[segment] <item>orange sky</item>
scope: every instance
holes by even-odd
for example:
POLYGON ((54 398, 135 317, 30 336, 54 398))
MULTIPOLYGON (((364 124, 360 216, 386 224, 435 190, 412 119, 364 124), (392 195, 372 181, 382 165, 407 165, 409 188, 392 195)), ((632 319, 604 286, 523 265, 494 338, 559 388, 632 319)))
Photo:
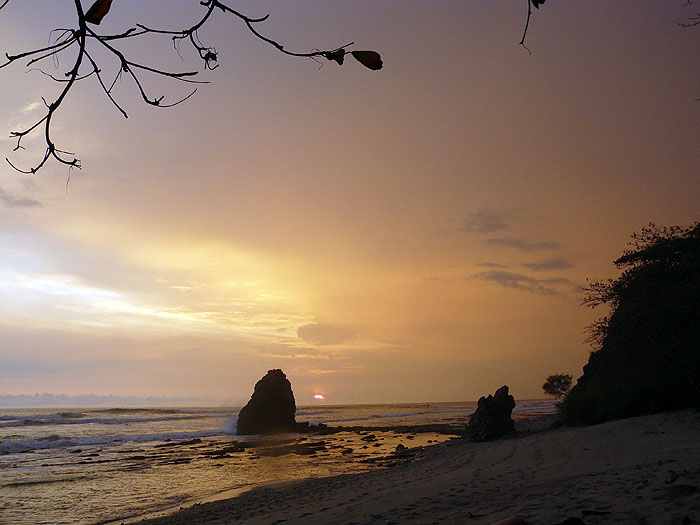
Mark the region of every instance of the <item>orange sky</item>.
MULTIPOLYGON (((91 78, 80 83, 54 118, 57 146, 78 153, 84 170, 73 171, 66 193, 67 168, 50 163, 34 177, 0 166, 0 395, 38 393, 194 396, 241 403, 268 368, 281 367, 291 379, 299 405, 323 392, 328 403, 470 400, 508 383, 517 398, 541 397, 541 384, 548 373, 567 372, 578 378, 589 352, 582 329, 599 314, 580 306, 585 279, 615 276, 612 264, 634 232, 651 221, 664 225, 693 223, 700 215, 699 72, 696 60, 700 30, 678 27, 693 11, 682 0, 601 2, 550 1, 532 16, 527 51, 518 45, 526 15, 525 1, 386 2, 237 2, 235 6, 252 15, 272 14, 261 30, 295 50, 333 47, 355 40, 357 49, 380 50, 386 67, 375 73, 350 60, 342 67, 284 56, 250 35, 234 18, 219 16, 199 37, 219 51, 220 68, 202 75, 209 82, 184 104, 171 109, 144 108, 128 78, 119 83, 114 94, 130 115, 124 120, 91 78)), ((18 64, 0 71, 0 149, 17 165, 28 166, 41 157, 41 136, 26 141, 27 150, 15 152, 8 133, 40 116, 41 98, 54 99, 58 88, 38 72, 18 64)), ((46 44, 51 29, 72 24, 71 1, 15 0, 0 12, 0 53, 46 44)), ((194 0, 117 0, 99 29, 118 32, 137 22, 174 27, 194 20, 202 9, 194 0)), ((166 39, 129 49, 138 59, 178 69, 201 68, 191 51, 182 47, 183 62, 166 39)), ((148 90, 173 101, 188 93, 188 86, 145 77, 148 90)), ((104 69, 114 75, 116 64, 104 61, 104 69)))

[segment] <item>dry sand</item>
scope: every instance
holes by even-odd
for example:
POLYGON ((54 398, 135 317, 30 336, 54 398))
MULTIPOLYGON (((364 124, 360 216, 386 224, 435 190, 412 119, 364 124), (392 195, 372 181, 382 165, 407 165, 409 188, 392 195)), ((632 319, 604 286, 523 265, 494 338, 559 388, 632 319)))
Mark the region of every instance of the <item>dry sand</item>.
POLYGON ((195 506, 168 517, 147 521, 151 524, 328 524, 403 523, 488 524, 513 515, 521 516, 528 524, 558 524, 570 517, 581 518, 585 524, 613 523, 618 524, 665 524, 700 523, 700 411, 682 411, 617 421, 589 427, 563 427, 490 443, 473 443, 457 440, 419 450, 416 461, 366 473, 311 480, 255 489, 235 498, 195 506))

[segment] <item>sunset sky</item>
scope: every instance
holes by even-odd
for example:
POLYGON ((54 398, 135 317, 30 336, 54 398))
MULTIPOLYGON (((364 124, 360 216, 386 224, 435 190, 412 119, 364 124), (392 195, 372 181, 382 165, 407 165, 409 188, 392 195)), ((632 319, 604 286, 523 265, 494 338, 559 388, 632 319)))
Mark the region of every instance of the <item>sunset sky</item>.
MULTIPOLYGON (((237 19, 218 13, 198 36, 219 52, 219 69, 201 72, 206 83, 186 103, 166 110, 144 106, 130 78, 119 81, 113 94, 130 116, 124 120, 92 77, 81 81, 55 115, 53 133, 58 148, 76 152, 84 169, 71 171, 52 161, 36 175, 19 174, 3 161, 0 171, 0 395, 37 393, 189 396, 231 403, 246 402, 256 381, 270 368, 282 368, 292 382, 298 404, 311 404, 318 393, 329 403, 473 400, 507 383, 517 399, 541 397, 544 377, 557 371, 579 376, 590 352, 583 328, 603 313, 580 306, 585 281, 618 275, 612 265, 634 233, 649 223, 688 225, 700 219, 700 28, 679 27, 700 9, 681 0, 549 1, 532 15, 526 49, 518 45, 528 9, 525 0, 385 1, 306 0, 229 2, 251 16, 272 15, 258 30, 298 52, 356 42, 355 48, 381 51, 385 68, 372 72, 350 58, 342 65, 286 56, 251 35, 237 19)), ((60 87, 36 70, 27 72, 26 60, 0 70, 0 152, 19 167, 31 167, 43 156, 43 134, 35 132, 18 152, 8 134, 41 118, 43 102, 55 100, 60 87)), ((48 44, 52 29, 76 25, 72 0, 13 0, 0 13, 0 56, 48 44)), ((197 0, 115 0, 99 31, 114 34, 139 23, 168 29, 192 25, 203 9, 197 0)), ((193 50, 182 44, 179 57, 168 37, 125 44, 123 51, 143 62, 175 70, 203 69, 193 50)), ((142 75, 148 93, 172 103, 192 91, 189 85, 142 75)), ((106 78, 113 78, 119 66, 98 52, 106 78)), ((70 68, 70 56, 64 56, 55 75, 70 68)), ((55 72, 51 58, 43 63, 44 72, 55 72)))

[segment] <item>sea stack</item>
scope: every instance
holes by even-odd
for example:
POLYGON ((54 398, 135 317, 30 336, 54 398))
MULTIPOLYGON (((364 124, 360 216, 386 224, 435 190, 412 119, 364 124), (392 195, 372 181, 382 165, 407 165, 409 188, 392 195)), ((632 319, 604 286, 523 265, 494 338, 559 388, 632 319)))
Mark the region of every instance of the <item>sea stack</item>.
POLYGON ((511 417, 512 411, 515 406, 514 396, 510 395, 508 386, 504 385, 496 391, 494 395, 482 396, 478 401, 477 409, 470 417, 466 430, 467 437, 474 442, 478 442, 490 440, 515 432, 514 423, 511 417))
POLYGON ((238 417, 237 430, 237 435, 266 434, 293 432, 297 430, 297 424, 295 420, 296 405, 290 381, 286 377, 282 370, 278 369, 268 370, 266 375, 256 383, 251 399, 240 412, 238 417))

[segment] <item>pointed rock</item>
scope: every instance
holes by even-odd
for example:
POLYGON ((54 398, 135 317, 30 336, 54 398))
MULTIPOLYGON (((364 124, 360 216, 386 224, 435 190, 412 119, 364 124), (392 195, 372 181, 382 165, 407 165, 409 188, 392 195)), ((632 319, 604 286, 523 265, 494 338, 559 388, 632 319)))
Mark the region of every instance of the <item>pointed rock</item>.
POLYGON ((251 399, 240 412, 238 418, 237 435, 268 434, 294 432, 298 429, 295 419, 296 405, 290 382, 281 369, 268 370, 266 375, 256 383, 251 399))

